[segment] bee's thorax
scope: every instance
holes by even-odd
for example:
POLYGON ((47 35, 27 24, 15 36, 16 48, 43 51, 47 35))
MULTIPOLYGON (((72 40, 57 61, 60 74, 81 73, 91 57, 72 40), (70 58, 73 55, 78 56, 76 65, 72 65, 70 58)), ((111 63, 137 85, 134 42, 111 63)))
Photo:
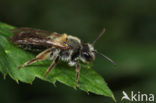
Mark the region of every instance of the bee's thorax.
POLYGON ((94 52, 91 51, 94 51, 94 47, 91 44, 87 43, 81 43, 80 39, 76 37, 72 36, 67 36, 66 41, 67 45, 71 46, 69 47, 71 48, 66 50, 58 49, 52 49, 51 57, 49 58, 53 59, 55 56, 59 56, 60 59, 65 62, 69 62, 67 63, 71 66, 73 66, 78 62, 79 58, 83 63, 84 61, 84 63, 93 61, 95 58, 94 52))

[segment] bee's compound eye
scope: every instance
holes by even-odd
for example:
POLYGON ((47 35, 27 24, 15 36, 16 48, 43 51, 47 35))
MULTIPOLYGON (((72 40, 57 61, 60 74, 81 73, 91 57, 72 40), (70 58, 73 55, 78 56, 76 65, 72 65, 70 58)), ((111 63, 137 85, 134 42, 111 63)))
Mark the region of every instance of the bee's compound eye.
POLYGON ((90 55, 86 52, 81 53, 86 57, 90 57, 90 55))
POLYGON ((87 61, 92 61, 92 58, 90 54, 86 52, 82 52, 82 54, 81 54, 83 58, 87 61))

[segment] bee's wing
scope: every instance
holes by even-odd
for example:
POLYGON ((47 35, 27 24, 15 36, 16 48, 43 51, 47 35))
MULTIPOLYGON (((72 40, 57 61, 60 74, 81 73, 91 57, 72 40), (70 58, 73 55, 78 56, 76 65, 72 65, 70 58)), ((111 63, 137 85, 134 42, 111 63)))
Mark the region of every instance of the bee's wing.
POLYGON ((56 40, 56 38, 58 38, 62 37, 62 35, 57 33, 52 33, 42 30, 38 29, 26 28, 16 28, 18 29, 14 29, 11 31, 15 34, 14 35, 11 39, 11 41, 15 44, 16 44, 21 47, 28 50, 43 49, 49 48, 51 47, 55 47, 63 49, 67 49, 68 47, 68 46, 65 42, 67 41, 56 40))

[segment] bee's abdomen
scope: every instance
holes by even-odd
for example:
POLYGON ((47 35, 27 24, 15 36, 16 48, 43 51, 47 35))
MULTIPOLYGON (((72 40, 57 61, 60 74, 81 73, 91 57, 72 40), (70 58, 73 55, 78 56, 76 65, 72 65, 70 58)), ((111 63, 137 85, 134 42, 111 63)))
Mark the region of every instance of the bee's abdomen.
POLYGON ((44 37, 44 36, 31 33, 27 32, 22 32, 22 31, 20 32, 12 32, 16 34, 11 38, 10 39, 10 40, 12 43, 17 45, 17 46, 26 50, 33 51, 42 51, 52 46, 53 45, 48 44, 45 42, 43 42, 50 39, 44 37))

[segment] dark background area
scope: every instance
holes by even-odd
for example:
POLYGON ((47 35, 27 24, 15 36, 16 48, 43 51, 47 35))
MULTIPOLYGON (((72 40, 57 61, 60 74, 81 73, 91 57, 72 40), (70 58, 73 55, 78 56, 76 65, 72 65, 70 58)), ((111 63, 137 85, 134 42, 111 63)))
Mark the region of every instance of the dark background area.
MULTIPOLYGON (((156 75, 155 77, 156 69, 156 1, 152 0, 106 0, 97 0, 99 1, 91 0, 68 0, 64 1, 58 0, 0 0, 0 21, 14 26, 21 27, 29 27, 38 28, 54 32, 71 34, 80 38, 84 41, 92 42, 105 26, 107 31, 101 39, 96 43, 95 48, 101 52, 107 55, 117 62, 117 67, 113 66, 103 58, 98 55, 94 63, 94 67, 98 73, 100 73, 108 84, 111 89, 114 93, 118 103, 124 103, 120 101, 121 99, 123 90, 129 93, 133 91, 137 93, 139 91, 142 93, 150 94, 148 93, 156 94, 156 75)), ((16 82, 12 80, 9 76, 4 80, 2 74, 0 77, 0 103, 68 103, 113 103, 112 99, 103 96, 99 96, 91 93, 89 95, 84 92, 79 90, 75 90, 57 82, 56 87, 49 83, 36 79, 33 83, 33 85, 22 83, 17 84, 16 82)), ((123 101, 126 103, 129 101, 123 101)))

